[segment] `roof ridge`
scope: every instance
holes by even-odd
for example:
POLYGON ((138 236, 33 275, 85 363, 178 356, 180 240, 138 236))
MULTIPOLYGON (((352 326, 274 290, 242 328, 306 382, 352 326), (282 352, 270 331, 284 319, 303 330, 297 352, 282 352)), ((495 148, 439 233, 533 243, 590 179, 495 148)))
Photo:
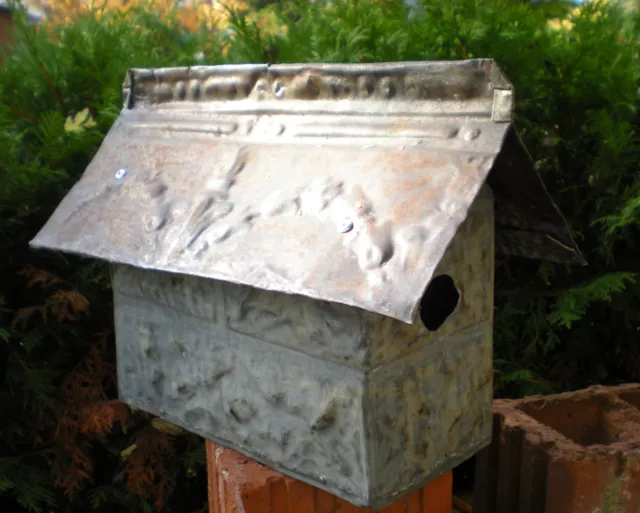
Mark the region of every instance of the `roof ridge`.
POLYGON ((352 111, 361 112, 364 104, 373 106, 382 112, 424 115, 444 110, 452 115, 462 111, 464 105, 473 102, 490 105, 485 114, 495 122, 510 122, 513 116, 513 88, 492 59, 475 59, 462 61, 394 62, 363 64, 258 64, 195 66, 149 69, 137 68, 129 70, 123 84, 123 107, 128 108, 186 103, 237 104, 250 101, 262 109, 277 110, 294 104, 301 111, 314 104, 314 111, 326 109, 330 112, 338 107, 343 114, 352 111))

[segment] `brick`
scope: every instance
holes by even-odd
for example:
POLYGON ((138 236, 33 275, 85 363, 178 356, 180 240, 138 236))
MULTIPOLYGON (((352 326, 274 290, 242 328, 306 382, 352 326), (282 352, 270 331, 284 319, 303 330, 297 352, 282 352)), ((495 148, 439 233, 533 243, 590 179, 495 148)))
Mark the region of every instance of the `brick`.
MULTIPOLYGON (((500 443, 492 443, 478 453, 476 457, 475 487, 473 499, 474 510, 486 512, 493 511, 497 500, 498 472, 499 466, 498 461, 500 453, 499 448, 500 443)), ((499 415, 493 415, 492 440, 497 442, 500 438, 501 428, 501 419, 499 415)))
POLYGON ((473 507, 474 513, 640 513, 640 383, 615 387, 594 387, 574 392, 543 397, 535 396, 519 400, 494 400, 494 427, 492 443, 478 455, 476 471, 476 490, 473 507))
POLYGON ((520 482, 521 454, 523 439, 523 434, 522 430, 505 427, 502 431, 499 440, 498 470, 497 507, 499 511, 512 512, 517 509, 518 501, 518 493, 520 482), (519 472, 514 472, 515 468, 519 472))
POLYGON ((534 513, 544 511, 545 505, 546 493, 547 470, 549 463, 549 456, 543 445, 524 438, 522 441, 522 446, 517 507, 515 511, 519 509, 520 513, 534 513))
MULTIPOLYGON (((209 513, 374 513, 371 509, 357 507, 324 491, 276 472, 237 453, 207 441, 208 486, 209 494, 209 513)), ((382 510, 381 513, 452 513, 452 472, 447 472, 439 478, 382 510)))

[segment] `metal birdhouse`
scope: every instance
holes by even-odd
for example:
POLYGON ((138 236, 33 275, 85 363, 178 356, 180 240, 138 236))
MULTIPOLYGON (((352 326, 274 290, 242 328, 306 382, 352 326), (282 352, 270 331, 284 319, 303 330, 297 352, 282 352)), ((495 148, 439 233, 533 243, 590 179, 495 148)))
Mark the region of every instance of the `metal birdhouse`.
POLYGON ((584 263, 561 214, 550 198, 513 126, 513 88, 492 60, 379 64, 246 65, 130 70, 123 86, 124 108, 88 168, 31 245, 105 260, 112 263, 119 389, 121 400, 360 506, 384 507, 457 465, 488 444, 491 437, 494 252, 562 262, 584 263))

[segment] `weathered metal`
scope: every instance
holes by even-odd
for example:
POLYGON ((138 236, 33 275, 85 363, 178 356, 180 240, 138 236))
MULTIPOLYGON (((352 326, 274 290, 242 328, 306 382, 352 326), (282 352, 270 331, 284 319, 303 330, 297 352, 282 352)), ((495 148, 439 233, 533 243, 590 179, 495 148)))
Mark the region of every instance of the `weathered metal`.
POLYGON ((124 109, 88 169, 31 244, 112 261, 120 395, 124 401, 362 506, 383 507, 488 445, 491 433, 493 271, 494 244, 505 253, 561 261, 583 263, 563 218, 547 194, 512 126, 513 89, 492 60, 455 62, 346 65, 219 66, 130 71, 123 89, 124 109), (435 275, 451 276, 455 312, 431 333, 421 320, 448 302, 424 291, 435 275))
MULTIPOLYGON (((351 305, 411 322, 427 282, 489 173, 507 135, 513 103, 509 84, 491 61, 385 65, 233 66, 132 71, 125 86, 125 108, 89 168, 33 242, 34 246, 73 252, 139 267, 216 279, 351 305), (343 223, 354 223, 354 229, 343 234, 343 223)), ((497 198, 499 237, 501 249, 518 251, 530 237, 537 242, 525 250, 547 252, 550 256, 572 260, 580 259, 560 214, 549 200, 532 168, 516 166, 506 172, 497 171, 494 181, 508 184, 497 198), (522 211, 535 203, 549 221, 539 230, 522 211), (516 190, 519 179, 527 184, 525 201, 500 202, 516 190)))
POLYGON ((417 317, 413 325, 357 308, 228 283, 122 266, 113 269, 119 390, 122 400, 244 454, 279 471, 325 489, 358 505, 380 508, 415 490, 469 457, 490 442, 492 391, 493 233, 492 197, 487 189, 475 203, 437 268, 437 275, 451 275, 461 295, 456 311, 437 332, 429 332, 417 317))

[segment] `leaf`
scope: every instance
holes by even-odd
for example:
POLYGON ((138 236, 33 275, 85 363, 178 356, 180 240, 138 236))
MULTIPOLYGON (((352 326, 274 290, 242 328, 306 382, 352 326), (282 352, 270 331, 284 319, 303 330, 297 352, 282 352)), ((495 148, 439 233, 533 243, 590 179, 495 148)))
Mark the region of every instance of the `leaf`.
POLYGON ((173 486, 175 477, 173 469, 168 465, 175 453, 170 437, 165 434, 155 431, 145 431, 135 437, 136 450, 131 453, 127 459, 125 465, 126 484, 127 489, 146 499, 153 500, 156 509, 161 509, 167 494, 173 486))
POLYGON ((0 492, 5 493, 15 488, 15 485, 13 481, 8 479, 0 479, 0 492))
POLYGON ((598 224, 605 225, 606 233, 609 237, 617 231, 635 224, 640 224, 640 195, 631 198, 626 201, 623 207, 619 209, 618 213, 609 215, 599 218, 592 222, 592 226, 598 224))
POLYGON ((125 428, 129 418, 129 411, 126 405, 116 400, 112 400, 96 404, 93 404, 86 408, 82 409, 78 415, 78 419, 81 426, 80 431, 84 434, 92 437, 103 438, 112 432, 115 422, 119 422, 125 428))
POLYGON ((81 409, 105 401, 105 393, 103 387, 106 382, 110 381, 113 365, 106 362, 106 339, 97 337, 98 342, 92 345, 88 353, 79 365, 65 376, 60 386, 60 393, 67 402, 81 409))
POLYGON ((56 508, 56 500, 55 493, 51 488, 47 469, 37 463, 38 458, 21 457, 9 458, 0 457, 0 492, 10 497, 9 502, 17 502, 25 510, 38 513, 56 508))
POLYGON ((29 265, 22 268, 18 273, 18 274, 29 278, 27 286, 32 287, 39 284, 43 289, 44 288, 63 282, 60 278, 56 276, 49 271, 43 269, 39 269, 29 265))
POLYGON ((150 421, 153 428, 160 432, 175 436, 185 433, 183 429, 163 419, 159 418, 154 418, 150 421))
POLYGON ((68 321, 78 321, 80 317, 88 315, 89 302, 81 293, 74 289, 59 291, 47 298, 45 305, 60 323, 68 321))
POLYGON ((27 323, 31 318, 34 314, 39 313, 44 321, 48 320, 47 319, 47 310, 45 305, 40 305, 36 306, 27 307, 20 309, 15 313, 14 318, 12 323, 12 327, 15 328, 24 329, 27 323))
POLYGON ((85 108, 72 117, 68 116, 65 121, 64 126, 65 131, 69 133, 80 133, 85 131, 86 129, 91 128, 97 126, 91 115, 89 108, 85 108))
POLYGON ((20 340, 19 344, 23 349, 28 356, 36 349, 42 346, 45 339, 45 335, 40 327, 37 327, 25 333, 20 340))
POLYGON ((93 461, 90 455, 91 446, 87 441, 76 438, 73 443, 65 445, 66 453, 58 457, 54 463, 52 470, 53 481, 55 486, 61 488, 70 499, 90 480, 93 473, 94 465, 93 461))
POLYGON ((611 302, 613 294, 621 292, 625 289, 628 283, 635 283, 635 274, 631 273, 611 273, 599 277, 584 285, 574 287, 568 290, 561 296, 557 300, 548 316, 549 322, 553 325, 569 329, 573 323, 582 319, 590 305, 595 302, 611 302))
POLYGON ((121 459, 124 461, 136 450, 137 446, 135 443, 120 452, 121 459))

